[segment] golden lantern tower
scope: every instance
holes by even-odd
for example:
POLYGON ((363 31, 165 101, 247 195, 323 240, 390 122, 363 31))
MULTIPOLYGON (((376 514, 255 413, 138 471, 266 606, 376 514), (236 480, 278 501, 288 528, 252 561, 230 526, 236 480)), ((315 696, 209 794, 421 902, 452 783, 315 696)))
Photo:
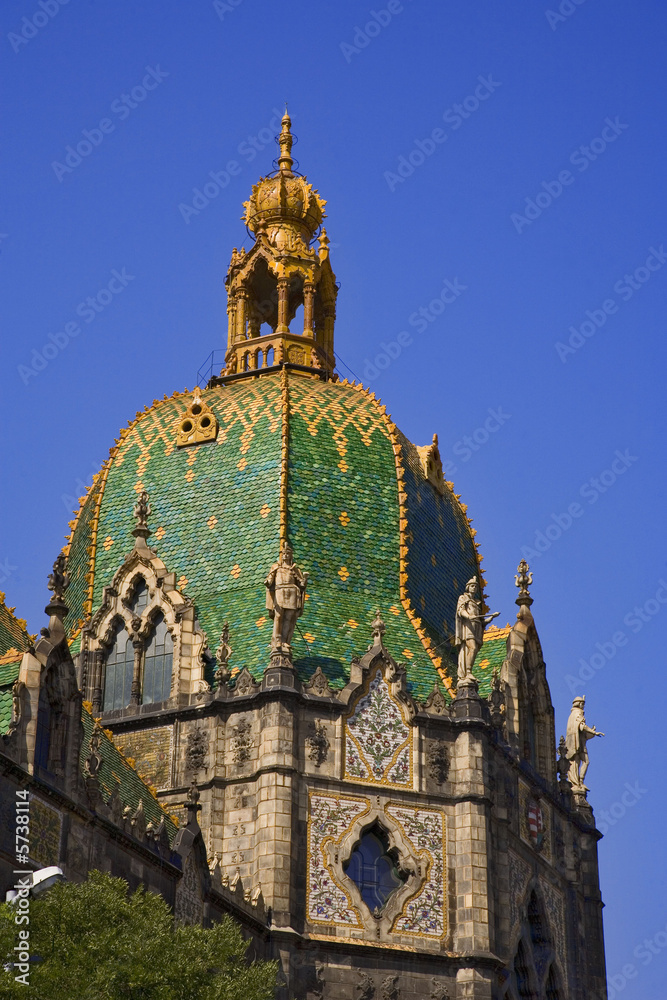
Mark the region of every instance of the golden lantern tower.
POLYGON ((285 362, 333 374, 334 367, 333 336, 337 290, 335 277, 330 264, 326 230, 322 226, 325 202, 308 181, 293 170, 291 121, 287 111, 282 119, 277 170, 254 185, 242 218, 256 241, 250 251, 234 249, 227 277, 229 330, 225 375, 270 368, 285 362), (303 314, 302 328, 297 329, 295 321, 300 306, 303 314))

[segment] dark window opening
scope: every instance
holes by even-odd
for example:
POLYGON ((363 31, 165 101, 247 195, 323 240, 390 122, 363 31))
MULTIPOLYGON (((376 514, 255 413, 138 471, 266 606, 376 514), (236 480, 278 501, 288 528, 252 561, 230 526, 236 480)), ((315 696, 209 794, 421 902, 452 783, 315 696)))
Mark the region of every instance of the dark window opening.
POLYGON ((546 1000, 560 1000, 561 995, 557 985, 556 977, 553 966, 549 969, 549 972, 546 984, 546 1000))
POLYGON ((149 594, 146 582, 143 577, 139 577, 134 586, 129 606, 134 614, 140 616, 147 607, 149 602, 149 594))
POLYGON ((134 647, 124 626, 120 626, 118 630, 112 647, 107 657, 106 664, 105 689, 103 707, 104 712, 111 711, 127 707, 130 702, 134 660, 134 647))
POLYGON ((159 616, 156 620, 150 640, 145 654, 143 692, 143 704, 166 701, 170 697, 172 677, 173 659, 173 641, 163 617, 159 616))
POLYGON ((395 851, 389 849, 388 836, 382 827, 377 823, 364 832, 348 860, 343 866, 346 873, 357 886, 364 902, 372 913, 383 909, 393 893, 403 885, 407 879, 407 873, 401 871, 394 856, 395 851))

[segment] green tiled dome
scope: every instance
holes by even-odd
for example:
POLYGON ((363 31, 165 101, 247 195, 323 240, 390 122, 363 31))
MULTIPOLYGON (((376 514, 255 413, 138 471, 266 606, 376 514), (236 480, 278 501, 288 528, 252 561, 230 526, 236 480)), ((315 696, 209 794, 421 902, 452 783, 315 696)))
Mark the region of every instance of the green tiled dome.
POLYGON ((138 491, 147 490, 152 508, 150 544, 176 578, 179 590, 194 600, 199 621, 214 649, 225 621, 229 623, 235 671, 245 666, 258 678, 268 661, 271 622, 266 613, 264 579, 287 536, 299 566, 310 574, 306 606, 293 640, 295 666, 304 680, 320 665, 334 688, 346 684, 351 658, 365 651, 370 638, 369 625, 378 607, 386 624, 385 644, 397 659, 406 663, 413 694, 424 699, 439 676, 449 682, 452 634, 456 599, 470 577, 479 571, 477 553, 465 512, 449 488, 442 494, 424 477, 417 449, 400 434, 375 398, 361 387, 287 370, 232 380, 202 392, 202 399, 220 423, 216 441, 177 448, 177 426, 194 394, 184 393, 154 404, 130 423, 89 492, 76 519, 68 549, 70 626, 74 638, 82 622, 100 607, 103 592, 132 546, 133 510, 138 491))

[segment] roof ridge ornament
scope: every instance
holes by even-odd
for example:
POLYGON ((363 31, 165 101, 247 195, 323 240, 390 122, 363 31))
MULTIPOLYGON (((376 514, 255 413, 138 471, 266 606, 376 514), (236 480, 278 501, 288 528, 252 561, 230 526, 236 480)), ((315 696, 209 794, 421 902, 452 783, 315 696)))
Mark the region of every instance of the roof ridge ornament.
POLYGON ((368 648, 384 648, 383 639, 386 628, 379 609, 377 609, 376 612, 375 617, 371 625, 373 641, 372 646, 368 648))
POLYGON ((533 584, 533 576, 525 559, 522 559, 517 568, 517 573, 515 576, 515 584, 520 590, 515 602, 521 609, 524 606, 529 607, 533 604, 533 600, 527 588, 533 584))

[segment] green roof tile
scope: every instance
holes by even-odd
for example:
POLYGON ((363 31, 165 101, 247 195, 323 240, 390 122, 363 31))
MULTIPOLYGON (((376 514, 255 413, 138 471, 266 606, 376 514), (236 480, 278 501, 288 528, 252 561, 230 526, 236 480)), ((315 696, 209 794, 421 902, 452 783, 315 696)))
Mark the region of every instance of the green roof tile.
MULTIPOLYGON (((258 678, 267 664, 271 625, 266 611, 264 577, 279 553, 282 428, 283 423, 281 377, 278 373, 232 382, 205 391, 202 397, 219 421, 218 440, 180 449, 176 447, 176 425, 193 396, 187 394, 155 404, 126 431, 107 469, 89 492, 73 533, 68 564, 73 581, 68 592, 70 629, 100 606, 102 594, 132 546, 133 509, 139 489, 147 489, 152 507, 150 544, 176 578, 179 589, 194 600, 198 618, 213 647, 225 622, 229 622, 235 670, 246 666, 258 678), (92 570, 92 607, 87 604, 92 570)), ((345 383, 326 382, 290 371, 288 377, 289 415, 287 491, 288 531, 297 563, 310 574, 307 603, 293 640, 295 663, 303 679, 319 664, 335 688, 347 683, 350 659, 367 649, 372 619, 378 607, 386 621, 386 647, 408 666, 409 683, 416 696, 425 699, 439 674, 401 600, 399 500, 392 426, 369 394, 345 383)), ((423 477, 416 449, 401 436, 408 527, 407 596, 437 654, 451 662, 449 639, 457 597, 477 567, 476 551, 462 509, 449 490, 442 498, 423 477)))

